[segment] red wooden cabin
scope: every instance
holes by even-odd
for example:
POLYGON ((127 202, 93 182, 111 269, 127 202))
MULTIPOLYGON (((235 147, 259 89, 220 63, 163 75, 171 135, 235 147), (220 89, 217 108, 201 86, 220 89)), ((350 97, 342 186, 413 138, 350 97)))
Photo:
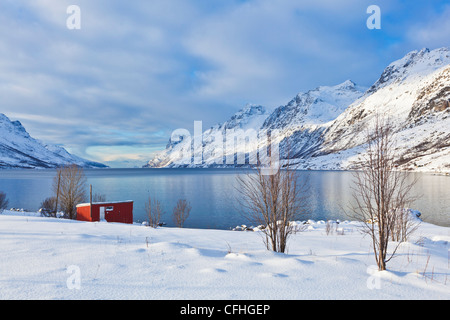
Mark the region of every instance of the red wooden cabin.
POLYGON ((133 201, 129 201, 111 202, 98 202, 92 203, 92 211, 90 203, 79 204, 76 206, 77 210, 77 220, 82 221, 100 221, 115 222, 133 224, 133 201))

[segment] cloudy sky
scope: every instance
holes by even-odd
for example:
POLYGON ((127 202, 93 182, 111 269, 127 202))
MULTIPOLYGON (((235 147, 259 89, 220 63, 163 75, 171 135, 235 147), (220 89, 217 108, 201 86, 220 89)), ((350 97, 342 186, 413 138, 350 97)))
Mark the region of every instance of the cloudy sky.
POLYGON ((448 1, 315 0, 311 1, 288 0, 47 0, 0 0, 0 112, 15 120, 20 120, 33 137, 51 143, 61 145, 76 155, 117 167, 140 166, 150 159, 153 153, 164 148, 173 130, 184 127, 192 132, 194 120, 202 120, 204 128, 224 121, 249 102, 272 108, 286 103, 298 93, 324 85, 335 85, 350 79, 363 87, 373 84, 387 65, 410 51, 427 47, 431 49, 450 45, 450 5, 448 1), (372 15, 367 13, 369 5, 377 5, 381 10, 381 29, 367 29, 366 21, 372 15), (68 29, 67 20, 72 16, 66 9, 75 3, 80 9, 80 29, 68 29))

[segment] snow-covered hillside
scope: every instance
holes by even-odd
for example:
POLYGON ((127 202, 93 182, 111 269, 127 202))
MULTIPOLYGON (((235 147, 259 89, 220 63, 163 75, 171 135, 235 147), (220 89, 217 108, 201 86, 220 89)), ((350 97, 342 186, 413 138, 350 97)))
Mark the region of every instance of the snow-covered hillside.
POLYGON ((191 137, 187 138, 182 136, 175 141, 170 140, 165 150, 157 154, 145 167, 175 167, 218 166, 226 165, 226 147, 223 143, 226 138, 227 132, 232 132, 236 130, 242 130, 244 133, 248 130, 259 130, 269 115, 265 107, 249 104, 235 114, 228 120, 222 124, 218 124, 202 132, 202 136, 195 136, 195 132, 191 137), (202 142, 203 161, 199 164, 193 161, 193 153, 185 151, 190 151, 194 139, 202 142))
MULTIPOLYGON (((270 113, 258 113, 253 129, 263 133, 275 129, 279 132, 281 158, 285 158, 289 148, 289 157, 294 158, 300 169, 351 169, 360 154, 364 152, 365 133, 367 128, 371 126, 377 113, 387 115, 395 125, 398 156, 398 163, 400 167, 408 170, 450 172, 450 48, 439 48, 431 51, 427 49, 411 52, 387 66, 377 81, 366 91, 348 80, 341 84, 333 87, 320 87, 298 95, 287 104, 279 107, 270 113), (267 118, 258 126, 263 116, 267 118)), ((175 151, 190 149, 189 141, 185 140, 174 144, 169 143, 167 148, 145 166, 152 167, 179 167, 177 160, 187 153, 175 151)), ((210 144, 213 128, 203 134, 203 161, 200 165, 190 161, 188 166, 216 166, 218 161, 213 161, 211 156, 222 153, 217 143, 210 144)), ((244 109, 237 114, 245 113, 248 117, 253 117, 253 113, 246 113, 244 109)), ((222 130, 225 128, 217 125, 214 130, 222 130)), ((233 128, 229 124, 226 129, 233 128)))
POLYGON ((262 128, 263 133, 275 129, 279 130, 280 140, 281 157, 286 157, 288 153, 290 158, 301 158, 308 157, 321 146, 321 136, 335 119, 346 110, 349 105, 363 96, 365 89, 357 85, 348 79, 343 83, 333 87, 322 86, 304 93, 300 93, 286 105, 278 107, 266 120, 262 128), (281 140, 286 137, 290 137, 288 142, 281 140))
MULTIPOLYGON (((203 137, 193 136, 191 140, 187 139, 175 142, 170 141, 165 150, 156 155, 145 167, 171 167, 228 166, 226 158, 230 153, 226 146, 227 134, 239 131, 248 136, 249 132, 253 130, 255 134, 263 136, 269 130, 278 129, 282 135, 287 136, 306 131, 320 131, 323 126, 343 112, 348 105, 364 94, 363 90, 350 81, 332 87, 322 86, 304 93, 300 93, 285 106, 281 106, 269 113, 264 106, 247 105, 225 122, 217 125, 203 132, 203 137), (199 164, 186 157, 186 150, 190 150, 193 138, 202 140, 203 150, 203 162, 199 164)), ((246 146, 238 146, 234 149, 230 149, 231 153, 254 149, 258 148, 259 140, 247 142, 246 146)))
POLYGON ((352 103, 364 94, 365 88, 360 87, 355 84, 350 79, 340 84, 332 87, 326 86, 322 86, 304 93, 300 93, 286 105, 278 107, 266 120, 263 127, 269 129, 278 128, 276 129, 301 127, 307 125, 322 125, 335 119, 352 103))
POLYGON ((266 250, 260 232, 166 228, 150 228, 145 226, 100 222, 83 222, 18 214, 7 211, 0 215, 0 283, 0 299, 44 299, 120 300, 131 299, 162 300, 279 300, 322 299, 424 300, 433 299, 446 300, 450 298, 450 276, 448 267, 449 229, 422 223, 409 241, 400 245, 396 258, 389 262, 387 271, 377 271, 369 237, 364 237, 358 230, 357 222, 341 221, 338 226, 334 223, 329 234, 323 221, 309 221, 304 230, 292 235, 289 241, 287 255, 266 250))
POLYGON ((333 158, 337 153, 352 150, 346 157, 347 162, 335 163, 344 168, 351 167, 351 158, 364 151, 361 147, 364 142, 366 128, 370 127, 374 120, 375 114, 379 113, 387 115, 395 125, 396 133, 396 139, 399 157, 398 162, 404 168, 413 170, 450 171, 450 50, 446 48, 431 51, 426 49, 409 53, 403 58, 394 62, 386 68, 380 78, 365 94, 363 98, 349 106, 330 126, 324 134, 320 150, 313 155, 313 161, 318 162, 333 158))
POLYGON ((0 113, 0 168, 51 168, 71 164, 75 164, 84 167, 100 168, 106 166, 102 164, 86 160, 70 154, 63 148, 58 146, 46 144, 31 137, 19 121, 12 121, 5 115, 0 113))

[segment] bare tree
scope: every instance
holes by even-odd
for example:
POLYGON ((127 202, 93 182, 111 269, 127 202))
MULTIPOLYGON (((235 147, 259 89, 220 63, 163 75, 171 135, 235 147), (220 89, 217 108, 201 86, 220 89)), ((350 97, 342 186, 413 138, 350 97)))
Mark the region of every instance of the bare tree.
POLYGON ((306 181, 301 179, 299 171, 289 164, 289 159, 287 159, 284 168, 276 167, 269 175, 267 169, 259 163, 254 167, 252 171, 246 174, 238 176, 239 191, 242 197, 237 201, 241 208, 242 213, 251 223, 264 226, 262 232, 264 236, 264 242, 268 250, 279 252, 285 252, 287 248, 288 239, 296 230, 293 222, 299 219, 302 214, 308 213, 308 196, 306 190, 306 181))
POLYGON ((76 205, 82 202, 85 202, 87 197, 86 190, 86 186, 87 180, 85 176, 83 168, 73 165, 65 167, 59 168, 54 179, 54 191, 58 200, 58 204, 64 213, 66 218, 72 219, 76 219, 76 205))
POLYGON ((358 170, 354 172, 355 183, 353 189, 354 206, 352 216, 363 222, 363 232, 368 234, 371 238, 376 262, 379 270, 386 270, 386 263, 395 255, 400 241, 395 246, 388 255, 388 247, 390 240, 405 241, 407 236, 414 228, 411 220, 407 220, 405 212, 415 199, 411 194, 412 189, 418 180, 408 173, 397 169, 395 160, 397 156, 395 152, 394 127, 390 120, 383 116, 377 115, 373 129, 367 131, 366 138, 368 148, 359 165, 358 170), (398 234, 398 238, 394 238, 398 234))
POLYGON ((391 234, 391 241, 403 242, 407 241, 409 237, 420 225, 420 221, 415 213, 411 210, 406 208, 396 209, 396 218, 394 222, 393 230, 391 234))
POLYGON ((106 199, 106 195, 98 193, 94 193, 93 196, 92 201, 95 202, 104 202, 108 201, 106 199))
POLYGON ((0 191, 0 213, 4 212, 2 211, 6 209, 7 209, 8 204, 9 202, 7 198, 6 199, 6 194, 4 192, 0 191))
POLYGON ((145 205, 145 210, 147 214, 148 218, 148 222, 149 226, 155 228, 161 225, 161 218, 164 214, 165 213, 159 200, 155 199, 152 200, 149 196, 148 200, 145 205))
POLYGON ((172 215, 174 223, 179 227, 182 228, 184 224, 184 223, 189 216, 192 207, 190 206, 189 202, 184 199, 180 199, 177 203, 175 208, 173 210, 173 215, 172 215))

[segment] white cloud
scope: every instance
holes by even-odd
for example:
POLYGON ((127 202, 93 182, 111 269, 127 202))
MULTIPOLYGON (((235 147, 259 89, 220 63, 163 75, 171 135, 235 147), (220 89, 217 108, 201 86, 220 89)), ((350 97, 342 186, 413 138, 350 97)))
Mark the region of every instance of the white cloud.
POLYGON ((255 0, 247 2, 228 10, 209 15, 196 22, 184 43, 188 51, 206 61, 208 67, 196 73, 198 84, 194 93, 206 98, 229 99, 245 97, 250 100, 258 99, 263 104, 281 104, 301 90, 313 89, 315 85, 334 84, 347 79, 346 70, 354 72, 358 69, 371 67, 360 63, 361 52, 368 51, 362 40, 353 38, 350 31, 361 24, 361 29, 365 27, 365 7, 355 1, 340 2, 338 6, 335 1, 316 1, 312 2, 255 0))

